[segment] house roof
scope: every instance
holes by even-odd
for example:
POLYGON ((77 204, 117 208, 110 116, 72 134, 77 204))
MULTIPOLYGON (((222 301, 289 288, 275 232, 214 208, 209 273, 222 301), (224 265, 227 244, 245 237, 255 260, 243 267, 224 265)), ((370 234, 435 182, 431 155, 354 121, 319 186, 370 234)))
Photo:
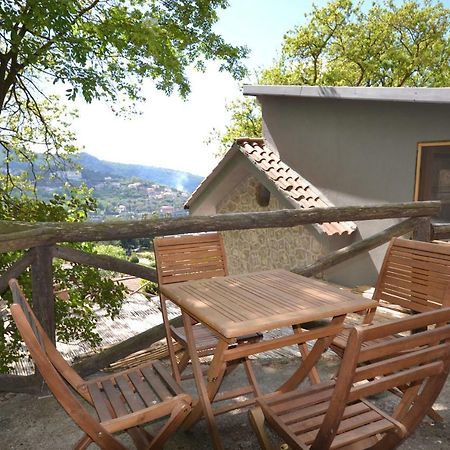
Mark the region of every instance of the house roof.
MULTIPOLYGON (((210 174, 198 187, 187 201, 184 208, 188 208, 209 185, 231 158, 238 154, 245 156, 248 161, 261 172, 277 191, 295 208, 299 209, 304 208, 323 207, 334 206, 320 191, 281 160, 278 154, 272 151, 265 143, 264 139, 246 138, 239 138, 234 143, 231 148, 224 157, 210 174)), ((335 235, 350 234, 356 229, 356 225, 352 222, 335 222, 331 223, 325 223, 317 225, 322 231, 329 235, 335 235)))
POLYGON ((342 100, 376 101, 399 102, 426 103, 437 103, 446 104, 450 103, 450 88, 427 88, 405 87, 347 87, 325 86, 292 86, 270 85, 244 85, 243 90, 244 95, 263 96, 281 96, 311 98, 320 98, 342 100))

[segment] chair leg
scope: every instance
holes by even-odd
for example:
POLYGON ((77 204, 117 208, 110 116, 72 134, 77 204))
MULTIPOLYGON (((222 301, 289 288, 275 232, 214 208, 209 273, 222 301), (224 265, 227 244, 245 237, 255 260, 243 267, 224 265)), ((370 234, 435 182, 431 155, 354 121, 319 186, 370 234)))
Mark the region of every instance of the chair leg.
POLYGON ((180 374, 185 370, 189 362, 190 358, 189 352, 187 348, 186 349, 185 347, 184 352, 179 362, 177 367, 180 374))
POLYGON ((154 438, 148 447, 148 450, 155 449, 161 449, 168 438, 175 432, 185 419, 191 410, 191 407, 185 402, 181 402, 173 409, 169 418, 165 424, 160 430, 154 438))
POLYGON ((437 411, 432 408, 430 408, 427 412, 427 416, 437 423, 441 423, 445 420, 444 419, 437 411))
MULTIPOLYGON (((399 397, 404 397, 404 401, 400 403, 396 409, 396 415, 402 418, 410 406, 413 398, 417 395, 417 390, 410 389, 405 391, 400 391, 396 389, 391 390, 392 393, 399 397), (407 396, 411 395, 411 400, 407 401, 407 396)), ((427 416, 432 420, 437 423, 443 423, 444 419, 438 412, 431 407, 427 412, 427 416)))
POLYGON ((263 413, 260 407, 256 407, 249 410, 248 413, 250 423, 256 435, 261 448, 264 450, 275 450, 275 448, 272 444, 268 436, 264 427, 265 418, 263 413))
POLYGON ((84 450, 88 448, 91 443, 93 443, 92 439, 88 436, 90 435, 85 434, 75 445, 73 448, 73 450, 84 450))
POLYGON ((254 372, 252 364, 248 357, 244 359, 244 366, 249 384, 252 386, 255 397, 261 396, 262 394, 254 372))
POLYGON ((140 427, 134 427, 126 430, 129 435, 132 439, 137 450, 143 450, 147 449, 149 445, 154 438, 151 434, 147 432, 144 428, 140 427))

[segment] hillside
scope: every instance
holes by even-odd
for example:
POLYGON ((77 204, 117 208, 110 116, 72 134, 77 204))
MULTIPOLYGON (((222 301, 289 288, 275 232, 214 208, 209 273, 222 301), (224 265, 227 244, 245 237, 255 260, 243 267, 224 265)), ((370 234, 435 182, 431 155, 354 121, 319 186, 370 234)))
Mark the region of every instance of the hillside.
MULTIPOLYGON (((125 164, 101 160, 87 153, 80 153, 76 161, 81 167, 81 171, 53 169, 50 171, 57 174, 56 178, 50 176, 48 169, 44 170, 37 168, 42 162, 39 156, 36 164, 36 172, 40 179, 37 184, 38 188, 38 197, 44 200, 50 200, 55 192, 61 192, 64 182, 68 181, 73 185, 84 183, 93 190, 93 194, 98 203, 97 213, 90 215, 91 220, 101 220, 109 218, 124 218, 137 219, 156 215, 163 216, 177 216, 186 214, 183 205, 189 196, 201 181, 202 177, 185 172, 170 169, 134 164, 125 164)), ((14 161, 11 165, 11 170, 17 174, 28 169, 26 163, 14 161)))
POLYGON ((83 177, 87 182, 90 175, 95 175, 90 172, 95 172, 102 177, 109 176, 119 177, 127 179, 132 178, 138 178, 145 181, 150 181, 154 183, 168 186, 175 189, 189 193, 192 193, 201 181, 203 177, 186 172, 163 168, 133 164, 126 164, 101 160, 87 153, 80 153, 79 158, 79 164, 84 168, 83 173, 83 177))

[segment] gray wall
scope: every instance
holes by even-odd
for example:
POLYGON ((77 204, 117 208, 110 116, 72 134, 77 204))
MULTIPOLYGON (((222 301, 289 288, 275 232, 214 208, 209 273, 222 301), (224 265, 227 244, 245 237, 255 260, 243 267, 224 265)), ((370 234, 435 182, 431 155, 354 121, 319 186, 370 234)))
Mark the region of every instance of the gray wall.
MULTIPOLYGON (((293 97, 262 96, 258 98, 262 104, 265 136, 268 141, 280 154, 280 158, 326 194, 336 206, 390 202, 413 201, 414 191, 417 143, 427 141, 450 140, 450 105, 390 102, 320 99, 293 97)), ((384 254, 384 247, 371 251, 370 258, 364 256, 346 264, 348 275, 339 281, 345 284, 373 284, 377 275, 377 269, 384 254)), ((358 223, 360 238, 364 238, 390 225, 395 221, 368 221, 358 223)))

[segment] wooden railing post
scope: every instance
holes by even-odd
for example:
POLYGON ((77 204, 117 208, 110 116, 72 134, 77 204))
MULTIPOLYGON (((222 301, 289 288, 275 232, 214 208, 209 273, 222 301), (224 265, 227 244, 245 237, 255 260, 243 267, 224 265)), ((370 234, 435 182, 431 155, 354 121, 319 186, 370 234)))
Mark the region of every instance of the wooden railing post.
POLYGON ((420 217, 418 223, 414 229, 413 234, 413 239, 419 241, 429 242, 433 240, 433 233, 431 221, 431 217, 420 217))
POLYGON ((35 258, 31 266, 32 274, 32 294, 33 310, 50 339, 55 343, 55 316, 54 301, 53 278, 53 268, 52 264, 53 256, 53 246, 40 246, 35 248, 35 258))

